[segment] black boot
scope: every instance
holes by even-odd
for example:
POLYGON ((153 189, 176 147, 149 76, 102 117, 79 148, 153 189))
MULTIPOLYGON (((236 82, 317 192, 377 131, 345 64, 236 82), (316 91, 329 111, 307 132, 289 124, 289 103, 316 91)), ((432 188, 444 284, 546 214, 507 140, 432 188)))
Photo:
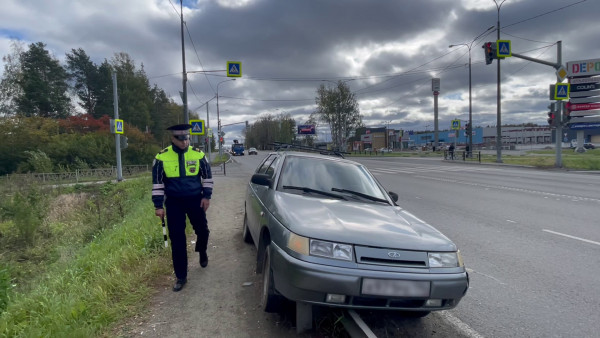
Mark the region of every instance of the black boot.
POLYGON ((200 251, 200 257, 199 262, 201 267, 203 268, 207 267, 208 263, 208 257, 206 251, 200 251))
POLYGON ((187 281, 187 279, 177 279, 177 280, 173 287, 173 291, 176 292, 180 291, 183 288, 187 281))

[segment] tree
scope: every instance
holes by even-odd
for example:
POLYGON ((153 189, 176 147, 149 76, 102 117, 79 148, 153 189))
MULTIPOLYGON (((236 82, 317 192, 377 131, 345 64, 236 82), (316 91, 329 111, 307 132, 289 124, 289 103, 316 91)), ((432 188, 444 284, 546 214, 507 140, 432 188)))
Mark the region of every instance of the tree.
POLYGON ((97 88, 99 84, 99 72, 97 67, 90 59, 83 49, 80 48, 76 50, 72 48, 71 53, 66 53, 66 60, 67 62, 66 69, 72 82, 72 85, 77 95, 81 101, 85 111, 93 116, 98 99, 99 89, 97 88))
POLYGON ((114 100, 112 78, 112 67, 108 61, 104 59, 104 62, 98 67, 98 71, 95 88, 96 104, 94 111, 92 114, 95 118, 99 118, 105 115, 114 117, 114 100))
POLYGON ((23 47, 21 43, 17 41, 11 41, 11 45, 12 53, 2 57, 2 61, 4 62, 4 71, 2 79, 0 81, 0 116, 8 116, 15 115, 17 111, 17 107, 16 98, 22 94, 22 90, 19 84, 19 81, 22 76, 20 59, 23 52, 23 47))
POLYGON ((270 149, 273 142, 277 142, 292 143, 295 139, 296 129, 296 123, 290 114, 281 114, 275 117, 269 114, 268 114, 249 126, 245 131, 245 142, 248 147, 253 146, 263 150, 270 149))
POLYGON ((70 114, 70 100, 67 94, 68 86, 67 82, 68 76, 65 70, 55 58, 51 57, 49 53, 45 48, 45 44, 38 42, 29 45, 29 50, 21 54, 20 60, 22 76, 17 82, 23 91, 17 98, 16 102, 19 109, 19 114, 26 116, 35 116, 55 118, 64 118, 70 114))
POLYGON ((149 83, 143 67, 139 70, 136 70, 135 61, 126 53, 116 53, 111 62, 113 69, 117 74, 117 78, 119 98, 119 116, 131 124, 143 130, 150 126, 150 111, 153 104, 149 83))
POLYGON ((361 118, 357 102, 354 95, 346 84, 340 80, 335 87, 331 88, 321 84, 317 91, 317 95, 316 99, 317 109, 315 113, 321 121, 328 123, 331 131, 333 144, 336 149, 347 150, 346 142, 351 131, 362 125, 361 118))

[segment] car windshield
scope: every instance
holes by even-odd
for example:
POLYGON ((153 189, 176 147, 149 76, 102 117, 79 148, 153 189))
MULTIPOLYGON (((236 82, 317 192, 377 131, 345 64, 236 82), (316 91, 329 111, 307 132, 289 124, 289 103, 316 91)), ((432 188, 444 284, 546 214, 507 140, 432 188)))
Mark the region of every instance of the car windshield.
MULTIPOLYGON (((289 186, 296 187, 303 187, 320 191, 330 192, 335 191, 339 192, 344 190, 359 193, 353 195, 358 196, 363 195, 375 198, 379 200, 386 200, 384 193, 375 180, 363 166, 355 164, 322 158, 318 158, 299 156, 288 156, 285 161, 281 174, 279 183, 279 187, 289 186)), ((297 192, 302 190, 294 189, 297 192)))

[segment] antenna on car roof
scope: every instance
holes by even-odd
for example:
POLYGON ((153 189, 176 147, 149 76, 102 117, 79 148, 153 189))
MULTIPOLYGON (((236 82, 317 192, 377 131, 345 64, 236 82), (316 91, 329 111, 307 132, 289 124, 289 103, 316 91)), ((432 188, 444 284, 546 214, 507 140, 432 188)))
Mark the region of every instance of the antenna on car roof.
POLYGON ((349 152, 345 152, 336 150, 329 150, 306 146, 292 144, 279 142, 274 142, 270 145, 273 145, 276 151, 285 150, 294 150, 310 152, 316 152, 323 155, 332 155, 344 158, 344 154, 350 154, 349 152))

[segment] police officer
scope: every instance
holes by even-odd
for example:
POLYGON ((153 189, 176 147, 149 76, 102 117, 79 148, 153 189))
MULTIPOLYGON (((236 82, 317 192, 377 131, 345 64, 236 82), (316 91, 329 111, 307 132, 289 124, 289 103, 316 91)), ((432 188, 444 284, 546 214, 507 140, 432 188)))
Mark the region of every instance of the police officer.
POLYGON ((206 267, 208 263, 207 248, 209 233, 206 216, 206 212, 209 207, 213 188, 213 181, 210 167, 203 152, 198 149, 193 149, 189 144, 190 130, 192 126, 188 124, 179 124, 167 128, 171 133, 172 145, 166 148, 157 154, 153 163, 152 174, 153 183, 152 194, 152 199, 155 209, 155 215, 162 219, 166 216, 163 204, 166 208, 167 223, 171 245, 173 265, 175 274, 177 280, 173 287, 173 291, 180 291, 187 281, 187 267, 188 263, 186 235, 185 231, 187 215, 197 236, 195 251, 199 253, 199 261, 202 268, 206 267))

